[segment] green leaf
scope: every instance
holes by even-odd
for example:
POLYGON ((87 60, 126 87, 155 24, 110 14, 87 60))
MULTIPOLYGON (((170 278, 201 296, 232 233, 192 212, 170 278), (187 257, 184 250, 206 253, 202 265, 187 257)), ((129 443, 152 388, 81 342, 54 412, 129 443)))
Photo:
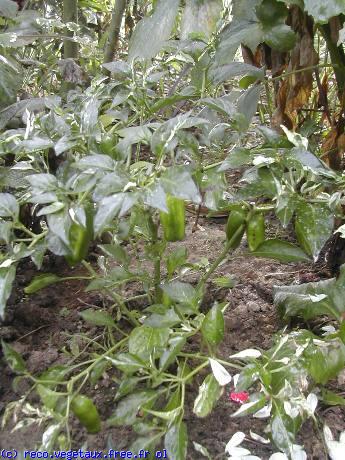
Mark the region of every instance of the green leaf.
POLYGON ((130 353, 136 355, 144 360, 148 360, 152 353, 155 357, 159 357, 163 352, 167 344, 169 337, 171 331, 167 328, 155 328, 145 325, 133 329, 130 335, 128 344, 130 353))
POLYGON ((27 153, 31 153, 36 151, 45 150, 53 147, 54 143, 50 138, 36 136, 31 139, 23 140, 20 145, 27 153))
POLYGON ((56 275, 52 274, 44 274, 36 276, 29 285, 24 288, 24 292, 27 294, 31 294, 35 293, 40 290, 55 283, 63 281, 63 279, 56 275))
POLYGON ((332 391, 323 388, 321 394, 321 398, 324 403, 331 406, 336 406, 340 405, 341 406, 345 406, 345 398, 338 395, 332 391))
POLYGON ((38 270, 41 270, 43 263, 43 259, 45 254, 47 250, 47 243, 44 239, 43 241, 39 241, 33 248, 33 251, 30 257, 33 262, 38 270))
MULTIPOLYGON (((0 109, 4 105, 8 105, 15 101, 18 91, 22 82, 21 74, 20 69, 17 63, 9 58, 4 56, 0 54, 0 109)), ((9 0, 9 3, 16 4, 9 0)))
POLYGON ((306 321, 321 315, 328 315, 339 321, 345 311, 344 299, 345 295, 345 265, 341 269, 339 277, 317 282, 305 283, 300 285, 282 286, 276 286, 274 289, 274 302, 278 307, 285 318, 298 316, 302 316, 306 321))
POLYGON ((232 11, 233 19, 221 32, 214 62, 214 66, 217 66, 227 64, 234 59, 237 50, 241 43, 249 47, 252 51, 254 53, 258 45, 263 42, 263 34, 261 25, 257 20, 255 9, 260 0, 253 0, 249 2, 245 2, 242 0, 233 0, 232 3, 233 6, 232 11))
POLYGON ((12 289, 12 285, 15 278, 16 270, 15 266, 11 265, 10 267, 6 268, 0 268, 0 318, 2 319, 4 318, 6 303, 11 293, 12 289))
POLYGON ((198 443, 193 441, 193 446, 195 451, 199 453, 205 457, 209 460, 212 460, 210 455, 208 451, 205 447, 198 443))
POLYGON ((280 415, 275 415, 271 423, 271 431, 273 440, 276 446, 281 450, 288 453, 290 449, 289 449, 294 440, 294 435, 287 430, 284 420, 280 415))
POLYGON ((57 97, 52 96, 50 97, 36 98, 26 99, 15 103, 7 107, 0 111, 0 129, 3 129, 9 121, 16 117, 22 116, 26 109, 30 111, 38 111, 43 110, 49 105, 53 104, 57 105, 57 97))
POLYGON ((246 74, 257 78, 258 80, 262 80, 264 76, 263 71, 252 65, 242 62, 232 62, 231 64, 227 64, 219 67, 214 67, 209 71, 209 76, 214 84, 216 85, 231 79, 235 77, 246 75, 246 74))
POLYGON ((113 426, 132 425, 136 421, 137 415, 141 407, 148 403, 154 401, 158 396, 158 392, 151 390, 147 390, 131 394, 123 399, 119 402, 114 413, 107 421, 107 426, 113 426))
POLYGON ((297 37, 294 31, 288 26, 284 24, 280 24, 266 31, 264 35, 264 39, 265 43, 275 50, 279 51, 284 52, 291 50, 295 46, 297 39, 297 37))
POLYGON ((113 62, 106 63, 102 65, 103 67, 113 74, 114 78, 118 79, 123 78, 130 76, 131 71, 130 67, 126 62, 122 61, 111 61, 113 62))
POLYGON ((232 3, 232 12, 231 12, 233 16, 235 21, 239 21, 244 19, 252 21, 256 21, 256 9, 258 5, 263 1, 261 0, 233 0, 232 3))
POLYGON ((94 230, 95 234, 101 234, 106 227, 111 224, 112 220, 120 214, 125 198, 126 194, 122 193, 117 193, 117 194, 105 197, 100 201, 94 220, 94 230))
POLYGON ((241 180, 245 185, 239 189, 238 198, 245 200, 262 196, 272 198, 276 196, 277 190, 276 179, 271 169, 265 166, 261 166, 257 169, 250 169, 245 172, 241 180))
MULTIPOLYGON (((155 427, 152 427, 150 431, 144 436, 137 438, 130 446, 128 450, 134 454, 134 458, 140 458, 140 455, 142 455, 142 451, 145 450, 152 452, 156 450, 155 448, 160 441, 160 436, 155 432, 152 433, 155 427)), ((149 456, 147 460, 153 460, 153 456, 149 456)), ((162 434, 161 436, 163 436, 163 432, 162 434)))
POLYGON ((303 11, 304 5, 303 0, 277 0, 280 2, 288 4, 286 5, 291 5, 293 4, 298 5, 303 11))
POLYGON ((209 311, 205 317, 202 324, 201 328, 201 332, 204 339, 212 346, 216 346, 223 340, 224 336, 224 330, 225 326, 224 317, 220 305, 216 302, 213 307, 209 311))
POLYGON ((133 392, 133 391, 140 383, 140 377, 130 376, 126 376, 121 382, 118 388, 115 397, 116 401, 117 400, 124 397, 133 392))
POLYGON ((15 1, 9 0, 0 0, 0 16, 2 16, 6 18, 14 18, 17 14, 18 9, 18 5, 15 1))
POLYGON ((18 28, 17 31, 1 33, 0 36, 0 46, 11 48, 16 48, 23 47, 36 41, 40 37, 40 33, 29 34, 31 35, 25 35, 25 30, 21 31, 18 28))
POLYGON ((304 143, 308 143, 308 139, 305 138, 299 134, 290 132, 287 131, 288 137, 291 143, 301 144, 293 148, 292 148, 288 154, 287 158, 291 157, 293 160, 297 160, 301 165, 303 165, 305 170, 310 171, 316 174, 321 174, 327 177, 334 178, 335 171, 333 171, 314 154, 306 150, 304 146, 300 145, 304 143))
POLYGON ((247 76, 242 77, 240 81, 239 82, 239 87, 242 89, 246 89, 257 81, 256 77, 250 76, 249 75, 247 76))
POLYGON ((19 206, 15 197, 12 195, 8 193, 0 193, 0 217, 11 217, 15 220, 18 216, 19 212, 19 206))
POLYGON ((56 386, 59 382, 63 381, 65 376, 69 371, 68 367, 66 367, 62 365, 56 365, 48 369, 39 375, 38 381, 42 383, 43 385, 47 387, 47 386, 52 388, 56 386))
POLYGON ((194 402, 193 412, 199 417, 205 417, 209 414, 220 397, 222 393, 222 387, 218 383, 213 374, 209 374, 205 379, 202 384, 199 388, 199 393, 197 397, 194 402))
POLYGON ((169 424, 173 423, 181 414, 181 407, 179 407, 172 410, 166 411, 154 411, 156 410, 145 409, 145 413, 147 413, 154 416, 155 417, 161 418, 161 419, 169 422, 169 424))
POLYGON ((137 371, 146 367, 145 362, 140 359, 140 358, 129 353, 120 353, 113 357, 106 357, 106 359, 119 369, 126 374, 131 374, 137 371))
POLYGON ((145 319, 144 324, 150 326, 154 328, 160 328, 171 327, 181 322, 181 318, 176 313, 173 309, 167 309, 164 314, 154 313, 152 314, 145 319))
POLYGON ((251 395, 249 402, 247 402, 240 406, 240 407, 236 412, 231 415, 231 417, 240 417, 247 416, 247 415, 255 413, 266 405, 267 401, 266 396, 261 393, 255 393, 251 395))
POLYGON ((37 212, 37 217, 46 215, 51 214, 56 212, 60 212, 66 205, 65 203, 61 202, 56 202, 44 207, 37 212))
POLYGON ((304 351, 303 356, 306 361, 306 367, 313 380, 318 384, 325 384, 330 380, 336 377, 345 366, 345 346, 342 341, 338 339, 329 340, 325 339, 322 344, 316 346, 314 342, 304 351))
POLYGON ((103 326, 114 327, 115 323, 113 319, 109 313, 105 311, 97 310, 91 308, 81 312, 80 315, 84 320, 85 321, 91 324, 98 326, 103 326))
POLYGON ((295 195, 290 193, 287 191, 282 191, 277 197, 276 205, 276 209, 275 211, 277 216, 284 228, 286 228, 292 218, 295 211, 296 206, 296 202, 295 195))
POLYGON ((37 385, 36 390, 39 395, 41 399, 43 404, 49 409, 54 410, 58 401, 59 397, 60 399, 61 394, 56 392, 45 386, 41 384, 37 385))
POLYGON ((311 254, 316 262, 321 250, 332 233, 334 224, 334 213, 324 204, 312 204, 304 202, 299 202, 296 212, 295 230, 298 241, 307 254, 311 254))
POLYGON ((105 244, 103 245, 99 245, 100 249, 108 256, 112 258, 117 262, 121 264, 121 265, 128 266, 128 265, 130 261, 130 257, 126 250, 121 246, 118 244, 119 245, 111 244, 105 244))
POLYGON ((262 89, 261 85, 255 85, 244 92, 238 100, 238 111, 244 115, 249 123, 251 122, 257 110, 257 106, 259 101, 261 90, 262 89))
POLYGON ((190 34, 199 34, 207 40, 215 30, 216 24, 220 16, 223 7, 222 0, 186 0, 186 4, 183 13, 181 27, 181 39, 188 39, 190 34))
POLYGON ((252 255, 256 257, 270 258, 279 261, 283 263, 296 262, 303 262, 310 261, 309 257, 298 247, 291 243, 282 240, 276 239, 268 239, 259 246, 255 251, 251 252, 252 255))
POLYGON ((1 342, 2 346, 2 348, 6 361, 11 369, 15 372, 19 373, 23 373, 26 369, 24 360, 18 352, 8 344, 2 340, 1 342))
POLYGON ((255 381, 259 378, 259 372, 260 368, 258 364, 256 363, 250 363, 244 367, 240 374, 236 384, 235 391, 240 392, 246 390, 252 386, 255 381))
POLYGON ((235 287, 237 283, 235 279, 231 276, 223 276, 221 277, 217 277, 213 279, 214 284, 222 288, 226 288, 231 289, 235 287))
POLYGON ((181 390, 179 386, 171 395, 166 406, 165 407, 165 411, 170 411, 179 407, 181 407, 181 390))
POLYGON ((55 444, 60 433, 62 429, 62 425, 61 421, 57 422, 53 421, 55 422, 51 422, 42 434, 42 443, 39 447, 45 451, 51 451, 56 444, 55 444))
POLYGON ((275 0, 263 0, 261 4, 257 6, 256 10, 256 14, 261 23, 266 27, 271 27, 281 22, 285 22, 288 12, 287 7, 281 3, 275 0))
POLYGON ((154 103, 149 109, 150 109, 151 113, 155 113, 165 108, 175 104, 176 102, 183 101, 195 98, 196 97, 192 95, 176 94, 175 95, 168 97, 163 98, 154 103))
POLYGON ((13 227, 13 223, 11 222, 4 221, 0 221, 0 242, 3 242, 7 244, 10 242, 11 236, 11 232, 13 227))
POLYGON ((177 268, 178 268, 185 264, 187 259, 187 248, 183 247, 179 247, 173 252, 169 254, 166 261, 168 274, 168 277, 171 278, 177 268))
POLYGON ((197 293, 195 289, 191 284, 178 281, 174 281, 163 285, 161 287, 165 294, 167 294, 170 299, 175 302, 188 304, 190 305, 194 305, 197 297, 197 293))
POLYGON ((212 97, 201 99, 199 104, 203 104, 212 109, 220 113, 225 116, 232 117, 236 112, 236 108, 234 103, 233 98, 232 98, 228 96, 221 96, 223 97, 211 98, 212 97))
POLYGON ((143 18, 137 25, 134 31, 129 44, 129 51, 128 58, 130 63, 137 58, 147 60, 152 58, 160 52, 166 41, 170 38, 178 11, 179 4, 179 0, 159 0, 151 17, 143 18))
POLYGON ((177 337, 172 337, 169 339, 167 348, 164 351, 160 358, 160 369, 163 371, 169 367, 173 362, 178 353, 182 350, 186 342, 186 338, 182 336, 175 336, 177 337))
POLYGON ((162 174, 161 179, 161 183, 166 193, 181 199, 189 200, 198 205, 201 201, 200 194, 192 177, 190 172, 184 167, 178 166, 174 166, 169 168, 162 174))
POLYGON ((326 23, 331 18, 339 15, 344 13, 345 9, 344 0, 329 0, 326 2, 322 0, 304 0, 304 6, 306 11, 314 18, 316 22, 322 23, 326 23))
POLYGON ((104 359, 97 362, 90 372, 90 385, 95 386, 96 384, 110 365, 109 361, 108 361, 104 359))
POLYGON ((254 155, 249 149, 241 148, 240 147, 234 149, 224 161, 220 167, 219 166, 219 171, 225 171, 229 169, 236 168, 241 167, 239 166, 247 165, 251 163, 254 157, 254 155))
POLYGON ((176 423, 170 426, 165 436, 164 445, 168 455, 168 458, 172 460, 186 460, 188 439, 186 423, 180 421, 180 423, 176 423))

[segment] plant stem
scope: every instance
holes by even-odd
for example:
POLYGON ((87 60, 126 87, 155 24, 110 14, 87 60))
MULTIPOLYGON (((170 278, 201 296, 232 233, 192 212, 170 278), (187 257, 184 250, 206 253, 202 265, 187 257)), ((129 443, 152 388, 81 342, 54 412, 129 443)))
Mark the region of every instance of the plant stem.
MULTIPOLYGON (((125 314, 129 320, 135 327, 140 326, 140 322, 136 319, 132 313, 127 307, 124 301, 121 296, 114 291, 109 288, 105 288, 105 290, 108 294, 118 305, 123 314, 125 314)), ((96 272, 90 264, 84 260, 83 259, 82 263, 87 270, 94 276, 92 277, 97 277, 97 273, 96 272)))
MULTIPOLYGON (((198 359, 209 360, 209 357, 196 354, 180 352, 179 355, 180 356, 192 359, 198 359)), ((220 363, 232 368, 240 370, 244 369, 243 368, 243 366, 232 363, 230 363, 224 360, 217 358, 213 358, 216 360, 220 363)))
POLYGON ((202 291, 204 286, 207 281, 215 271, 223 260, 227 257, 229 253, 232 249, 233 244, 237 237, 243 232, 244 226, 245 225, 241 225, 237 230, 229 241, 227 241, 222 251, 216 259, 211 265, 207 272, 201 277, 197 286, 197 290, 202 291))
POLYGON ((111 22, 108 33, 108 38, 104 58, 104 63, 108 63, 113 61, 114 57, 117 47, 120 33, 121 25, 125 9, 126 9, 126 0, 116 0, 112 14, 111 22))
POLYGON ((283 79, 288 76, 303 72, 310 70, 313 70, 317 68, 330 67, 334 67, 334 65, 330 64, 319 64, 317 65, 316 65, 305 67, 284 73, 275 77, 271 77, 270 80, 273 81, 281 79, 283 79))
POLYGON ((161 285, 161 261, 160 257, 157 257, 154 263, 154 278, 155 294, 155 298, 156 302, 160 302, 161 294, 160 283, 161 285))
POLYGON ((273 113, 272 110, 272 104, 270 92, 269 83, 267 79, 265 79, 264 83, 266 95, 267 102, 268 112, 270 119, 270 123, 272 120, 273 113))
MULTIPOLYGON (((65 24, 71 22, 78 23, 78 0, 63 0, 63 20, 65 24)), ((78 43, 75 42, 69 39, 70 40, 64 40, 64 58, 67 59, 69 58, 76 59, 78 58, 78 43)), ((73 37, 73 31, 68 31, 67 29, 66 34, 68 36, 73 37)))
POLYGON ((344 96, 345 85, 345 53, 342 47, 337 45, 333 40, 330 24, 324 24, 319 26, 319 28, 324 39, 325 39, 330 56, 336 79, 338 88, 338 96, 341 103, 344 96))
POLYGON ((209 364, 206 361, 205 362, 201 364, 186 376, 181 379, 182 382, 185 383, 192 377, 209 364))

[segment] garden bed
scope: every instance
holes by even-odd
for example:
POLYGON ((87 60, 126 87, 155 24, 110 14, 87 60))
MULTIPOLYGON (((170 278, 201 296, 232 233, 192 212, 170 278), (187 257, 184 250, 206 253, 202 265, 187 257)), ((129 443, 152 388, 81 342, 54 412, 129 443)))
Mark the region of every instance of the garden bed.
MULTIPOLYGON (((77 280, 51 286, 29 297, 23 294, 23 287, 29 283, 36 271, 28 263, 19 270, 15 289, 9 302, 6 325, 0 327, 0 336, 12 345, 25 359, 28 369, 33 373, 40 373, 52 365, 63 364, 72 359, 71 354, 83 349, 84 342, 82 333, 91 338, 102 335, 102 329, 87 325, 78 314, 91 306, 100 307, 106 302, 98 293, 84 293, 85 282, 77 280)), ((216 300, 230 302, 225 314, 225 337, 218 354, 225 359, 235 352, 248 348, 268 349, 272 341, 272 335, 283 327, 272 300, 272 286, 276 285, 317 281, 330 275, 319 265, 300 263, 281 264, 273 261, 244 256, 246 245, 244 240, 242 246, 217 271, 217 276, 233 276, 237 283, 232 289, 224 288, 208 283, 207 293, 201 308, 205 313, 216 300)), ((188 459, 201 457, 193 448, 193 441, 207 448, 212 458, 225 459, 224 447, 235 431, 244 431, 249 439, 250 430, 262 435, 266 422, 250 417, 234 418, 230 417, 238 408, 238 404, 230 400, 231 384, 226 387, 213 412, 205 419, 196 417, 191 410, 203 374, 188 389, 187 395, 188 407, 185 417, 189 431, 188 459)), ((184 243, 188 249, 189 261, 195 262, 206 256, 211 261, 221 248, 224 240, 223 220, 201 218, 198 232, 191 233, 194 219, 190 218, 184 243)), ((109 447, 119 450, 128 448, 134 436, 129 427, 104 428, 97 435, 89 435, 75 420, 72 425, 73 448, 78 449, 86 442, 89 450, 103 450, 109 447)), ((11 421, 0 431, 0 446, 4 448, 33 449, 39 445, 43 428, 35 425, 12 432, 13 425, 11 421)), ((114 397, 117 387, 111 372, 106 372, 94 388, 88 390, 99 410, 103 421, 110 416, 115 406, 114 397)), ((8 403, 21 397, 27 388, 25 380, 17 381, 13 388, 14 373, 2 362, 3 369, 0 387, 0 408, 2 416, 8 403)), ((308 421, 299 434, 298 442, 304 445, 309 459, 326 459, 320 437, 312 423, 308 421)), ((345 429, 344 408, 319 406, 318 415, 335 431, 345 429)), ((246 444, 253 454, 265 459, 272 453, 271 448, 251 440, 246 444)), ((81 270, 70 270, 63 261, 56 260, 54 271, 58 274, 73 276, 81 270)), ((187 274, 184 279, 193 284, 195 278, 187 274)), ((201 344, 191 342, 190 347, 198 350, 201 344)), ((33 406, 37 401, 37 397, 29 397, 33 406)), ((46 262, 46 271, 52 271, 52 267, 46 262)), ((335 386, 341 392, 341 386, 335 382, 335 386)), ((173 248, 181 243, 173 243, 173 248)))

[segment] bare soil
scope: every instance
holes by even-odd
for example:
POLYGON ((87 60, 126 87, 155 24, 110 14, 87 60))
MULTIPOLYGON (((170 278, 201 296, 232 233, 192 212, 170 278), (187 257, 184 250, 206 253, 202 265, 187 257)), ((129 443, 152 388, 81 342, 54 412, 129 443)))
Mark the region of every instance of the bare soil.
MULTIPOLYGON (((78 334, 86 333, 90 338, 100 334, 100 329, 88 326, 80 319, 79 312, 93 305, 101 306, 103 301, 99 294, 84 292, 84 282, 72 281, 50 287, 30 297, 23 295, 23 287, 28 284, 35 274, 34 266, 27 264, 19 269, 14 293, 10 299, 6 322, 0 329, 0 336, 22 354, 30 371, 38 373, 53 365, 65 363, 69 358, 65 351, 78 345, 78 334)), ((272 335, 283 326, 272 303, 272 285, 299 283, 319 280, 331 276, 321 265, 297 264, 282 264, 263 259, 255 259, 244 255, 247 246, 244 241, 233 257, 217 270, 217 276, 232 275, 238 282, 232 290, 217 287, 211 281, 202 308, 208 310, 215 300, 231 302, 226 314, 226 335, 220 351, 225 359, 234 352, 251 347, 267 348, 271 345, 272 335)), ((188 459, 201 458, 201 454, 193 450, 193 440, 208 449, 213 459, 225 459, 224 447, 233 434, 240 430, 249 435, 250 430, 262 435, 266 422, 248 417, 234 419, 230 416, 239 406, 229 400, 230 385, 225 391, 212 414, 203 420, 195 417, 190 409, 185 417, 189 430, 189 448, 188 459)), ((192 233, 193 219, 189 221, 187 238, 184 243, 188 249, 190 262, 206 257, 212 262, 220 250, 224 241, 223 220, 201 218, 198 232, 192 233)), ((102 450, 108 448, 125 449, 134 438, 129 427, 104 429, 97 435, 87 435, 84 429, 76 422, 72 427, 72 433, 76 448, 80 448, 86 442, 89 450, 102 450)), ((0 448, 23 450, 38 447, 43 428, 35 425, 13 432, 11 422, 0 431, 0 448)), ((4 362, 0 360, 0 416, 8 403, 20 398, 27 387, 23 380, 14 384, 14 375, 4 362)), ((90 392, 104 420, 111 414, 115 405, 116 383, 106 376, 90 392)), ((320 438, 312 423, 307 422, 301 431, 299 442, 305 446, 309 459, 326 459, 320 438)), ((318 413, 334 431, 345 429, 345 408, 334 407, 328 408, 320 406, 318 413)), ((248 441, 247 445, 253 454, 266 460, 272 453, 270 449, 254 441, 248 441)), ((44 270, 60 274, 73 273, 61 261, 52 268, 47 261, 44 270)), ((190 407, 202 377, 189 390, 190 407)), ((84 344, 80 338, 80 349, 84 344)), ((193 283, 193 276, 187 279, 193 283)))

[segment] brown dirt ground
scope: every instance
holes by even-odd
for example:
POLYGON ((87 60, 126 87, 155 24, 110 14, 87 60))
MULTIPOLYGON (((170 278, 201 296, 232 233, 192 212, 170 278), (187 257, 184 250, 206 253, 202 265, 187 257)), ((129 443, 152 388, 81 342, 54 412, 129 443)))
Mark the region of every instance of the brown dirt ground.
MULTIPOLYGON (((85 293, 83 282, 73 281, 47 288, 29 298, 23 295, 23 288, 35 274, 34 268, 29 263, 18 270, 15 290, 10 299, 6 322, 0 329, 0 337, 7 341, 21 353, 31 372, 40 372, 52 365, 64 363, 68 358, 63 349, 71 347, 76 340, 77 334, 84 333, 91 337, 101 333, 100 328, 91 328, 82 321, 78 313, 91 305, 101 306, 103 301, 100 295, 93 293, 85 293)), ((203 308, 208 309, 215 300, 226 300, 231 303, 226 313, 226 335, 220 351, 224 358, 239 350, 251 347, 269 348, 272 335, 283 326, 272 303, 272 285, 317 281, 330 275, 319 266, 304 264, 282 264, 267 260, 244 257, 245 241, 235 255, 217 270, 217 276, 230 275, 235 277, 238 283, 232 290, 218 288, 210 282, 203 308)), ((192 441, 198 442, 208 449, 213 459, 226 458, 224 451, 225 444, 236 431, 243 431, 248 435, 250 430, 262 434, 266 422, 248 417, 234 419, 230 416, 239 406, 229 401, 228 395, 231 388, 227 388, 212 414, 205 419, 197 419, 190 410, 185 417, 189 430, 189 443, 188 458, 202 458, 193 448, 192 441)), ((190 261, 196 261, 205 256, 212 261, 221 249, 224 237, 223 226, 224 220, 201 218, 198 232, 192 233, 192 218, 189 223, 186 243, 190 261)), ((128 427, 105 429, 99 434, 90 436, 76 423, 71 426, 76 449, 86 442, 89 450, 103 450, 111 444, 113 448, 122 449, 128 447, 133 435, 128 427)), ((10 424, 0 431, 0 448, 33 449, 39 444, 42 428, 35 425, 12 433, 10 424)), ((25 382, 21 382, 13 389, 14 375, 4 363, 0 361, 0 416, 10 401, 19 399, 26 387, 25 382)), ((99 409, 104 420, 113 410, 116 385, 110 378, 103 378, 92 392, 92 396, 99 409)), ((306 423, 297 441, 305 446, 310 460, 325 460, 320 439, 312 423, 306 423)), ((344 409, 336 407, 327 408, 320 407, 318 413, 334 431, 345 429, 344 409)), ((271 453, 270 449, 253 441, 248 441, 246 446, 255 454, 266 460, 271 453)), ((54 268, 46 264, 46 271, 66 273, 66 267, 60 262, 54 268)), ((191 403, 197 390, 197 385, 190 390, 188 397, 191 403)), ((193 276, 188 275, 188 281, 194 282, 193 276)))

